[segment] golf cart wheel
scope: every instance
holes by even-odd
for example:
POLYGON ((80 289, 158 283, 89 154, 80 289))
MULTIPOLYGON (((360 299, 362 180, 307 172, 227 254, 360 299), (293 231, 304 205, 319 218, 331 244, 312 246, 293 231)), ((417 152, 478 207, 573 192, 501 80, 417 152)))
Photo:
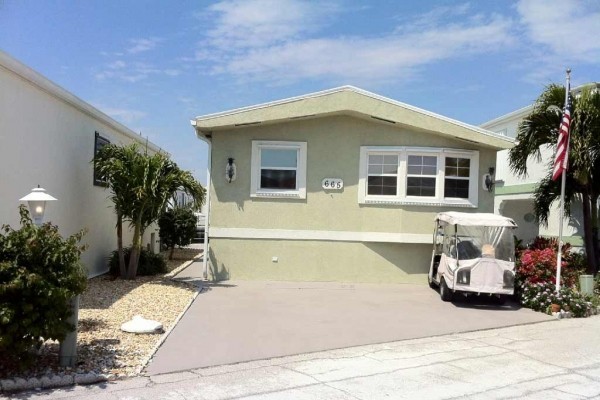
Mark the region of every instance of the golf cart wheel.
POLYGON ((430 281, 429 282, 429 287, 433 289, 435 289, 437 286, 433 280, 433 279, 430 278, 426 280, 430 281))
POLYGON ((504 305, 506 302, 507 301, 507 297, 504 295, 497 296, 499 297, 494 296, 493 300, 494 304, 499 305, 504 305))
POLYGON ((452 299, 452 293, 448 287, 444 279, 445 278, 441 278, 440 283, 440 296, 442 301, 446 302, 450 302, 452 299))
POLYGON ((430 288, 435 289, 437 288, 437 286, 434 281, 431 277, 428 277, 428 283, 430 288))

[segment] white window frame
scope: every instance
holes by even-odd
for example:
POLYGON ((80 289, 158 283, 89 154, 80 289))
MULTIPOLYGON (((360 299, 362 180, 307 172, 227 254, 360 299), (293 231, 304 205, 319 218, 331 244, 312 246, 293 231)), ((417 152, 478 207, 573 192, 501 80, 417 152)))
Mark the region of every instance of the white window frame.
MULTIPOLYGON (((395 176, 397 185, 396 186, 396 191, 398 194, 400 189, 398 185, 398 176, 400 172, 400 158, 397 153, 391 152, 377 152, 373 151, 368 153, 366 163, 367 173, 366 171, 367 179, 367 186, 368 184, 368 179, 369 175, 368 170, 369 164, 368 155, 383 155, 381 156, 389 155, 393 155, 398 156, 398 163, 395 174, 389 174, 384 173, 370 176, 377 176, 386 177, 395 176)), ((387 198, 389 195, 368 195, 374 197, 380 197, 387 198)), ((368 192, 368 187, 366 189, 368 192)))
MULTIPOLYGON (((450 153, 446 153, 441 161, 444 163, 443 170, 444 168, 444 186, 445 184, 445 180, 447 179, 460 180, 465 180, 469 181, 469 193, 471 193, 471 182, 472 174, 471 165, 469 168, 469 176, 468 178, 455 176, 446 176, 445 171, 445 159, 446 157, 453 158, 460 158, 472 160, 471 159, 470 157, 463 157, 462 155, 458 155, 450 153)), ((461 199, 459 198, 448 198, 444 198, 448 200, 451 199, 461 199)), ((443 186, 442 190, 446 189, 443 186)))
POLYGON ((263 141, 257 140, 252 142, 251 169, 251 197, 293 198, 306 199, 306 175, 307 143, 303 142, 279 141, 263 141), (261 176, 261 149, 290 150, 297 150, 296 189, 266 189, 260 188, 261 176))
MULTIPOLYGON (((419 201, 422 199, 427 199, 431 200, 436 199, 439 197, 440 184, 439 180, 440 158, 437 153, 437 151, 423 151, 423 149, 416 149, 406 148, 406 153, 404 158, 405 162, 404 174, 403 179, 404 179, 405 189, 403 193, 405 198, 412 201, 416 200, 419 201), (408 171, 408 156, 421 156, 436 157, 436 173, 434 176, 430 175, 419 175, 418 176, 428 178, 435 178, 436 182, 434 196, 410 196, 406 193, 408 189, 408 180, 409 176, 408 171)), ((413 177, 417 176, 417 175, 409 175, 413 177)))
POLYGON ((360 151, 358 193, 358 204, 390 204, 436 206, 478 207, 479 175, 479 151, 444 148, 415 147, 400 146, 361 146, 360 151), (399 158, 398 181, 398 190, 396 196, 386 195, 367 195, 368 159, 368 154, 397 154, 399 158), (407 166, 408 155, 437 156, 436 197, 406 196, 407 166), (469 183, 469 199, 444 198, 445 168, 445 159, 447 157, 470 158, 469 183))

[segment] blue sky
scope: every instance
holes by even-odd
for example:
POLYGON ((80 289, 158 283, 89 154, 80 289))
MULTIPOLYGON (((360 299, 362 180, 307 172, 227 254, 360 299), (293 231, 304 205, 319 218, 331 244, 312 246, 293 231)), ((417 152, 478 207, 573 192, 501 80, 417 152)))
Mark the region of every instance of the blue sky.
POLYGON ((74 1, 0 0, 0 48, 171 153, 178 165, 193 172, 205 184, 206 146, 195 137, 189 121, 195 116, 288 97, 348 84, 472 124, 479 124, 531 103, 548 83, 563 83, 565 66, 572 67, 573 85, 600 80, 600 1, 523 0, 519 1, 373 1, 229 0, 213 2, 199 1, 98 0, 74 1))

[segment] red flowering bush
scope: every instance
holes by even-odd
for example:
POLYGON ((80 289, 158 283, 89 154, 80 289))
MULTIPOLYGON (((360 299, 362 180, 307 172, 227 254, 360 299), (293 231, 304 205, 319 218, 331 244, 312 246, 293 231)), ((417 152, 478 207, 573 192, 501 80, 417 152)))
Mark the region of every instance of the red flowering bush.
MULTIPOLYGON (((520 285, 540 283, 552 283, 556 281, 556 272, 557 252, 553 245, 553 247, 528 249, 523 251, 520 258, 517 269, 517 279, 520 285)), ((564 251, 561 264, 561 285, 571 287, 575 285, 582 271, 575 266, 571 266, 568 262, 570 254, 569 253, 570 249, 563 245, 564 251)))
POLYGON ((574 317, 583 317, 591 314, 592 306, 589 296, 585 296, 578 292, 576 286, 579 275, 585 271, 586 266, 585 257, 578 253, 571 253, 571 245, 567 243, 562 246, 561 279, 561 288, 559 293, 555 291, 558 241, 552 238, 537 237, 527 249, 521 251, 516 264, 516 293, 521 304, 533 310, 549 313, 551 304, 558 304, 563 309, 572 311, 574 317))

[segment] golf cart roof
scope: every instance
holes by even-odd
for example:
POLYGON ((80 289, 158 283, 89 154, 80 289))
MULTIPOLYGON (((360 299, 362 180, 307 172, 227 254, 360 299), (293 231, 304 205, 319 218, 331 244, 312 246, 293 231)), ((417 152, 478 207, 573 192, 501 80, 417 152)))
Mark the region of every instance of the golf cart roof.
POLYGON ((452 225, 475 226, 485 226, 508 227, 516 228, 517 226, 513 219, 499 215, 488 213, 473 213, 451 212, 442 212, 437 214, 436 219, 452 225))

